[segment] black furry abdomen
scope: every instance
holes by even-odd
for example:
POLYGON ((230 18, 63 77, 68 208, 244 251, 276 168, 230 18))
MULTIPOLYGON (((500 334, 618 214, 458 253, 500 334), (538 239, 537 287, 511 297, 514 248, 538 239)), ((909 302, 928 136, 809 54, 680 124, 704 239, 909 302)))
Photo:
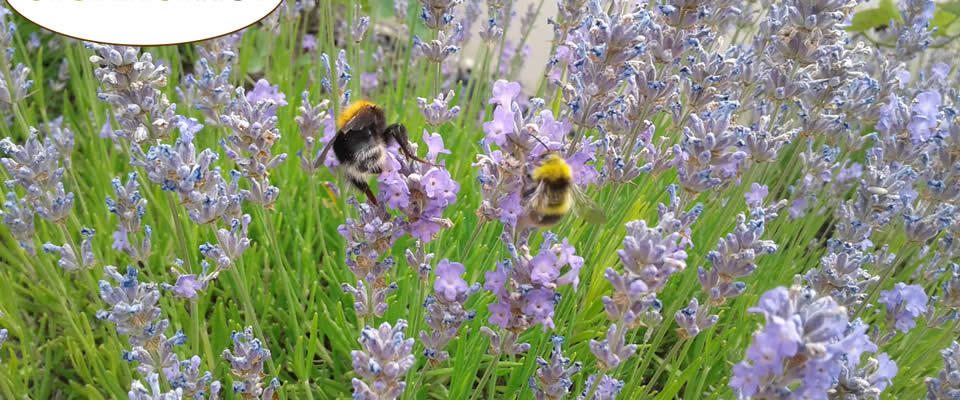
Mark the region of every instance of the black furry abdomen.
POLYGON ((369 174, 378 174, 382 169, 384 146, 379 139, 369 127, 350 131, 336 137, 333 144, 333 150, 337 159, 346 170, 347 174, 353 176, 361 176, 369 174))

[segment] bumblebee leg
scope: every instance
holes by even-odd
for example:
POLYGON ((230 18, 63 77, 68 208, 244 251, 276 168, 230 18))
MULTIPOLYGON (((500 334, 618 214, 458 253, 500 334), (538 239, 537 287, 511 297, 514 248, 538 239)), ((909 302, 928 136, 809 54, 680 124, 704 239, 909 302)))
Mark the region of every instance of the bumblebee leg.
POLYGON ((375 206, 379 206, 376 196, 374 195, 367 182, 359 179, 351 178, 350 181, 353 185, 365 193, 367 197, 368 202, 375 206))
POLYGON ((384 132, 386 142, 387 141, 394 141, 399 145, 401 153, 409 159, 415 160, 419 162, 433 166, 434 164, 418 157, 415 152, 411 149, 409 140, 405 126, 398 124, 389 125, 384 132))

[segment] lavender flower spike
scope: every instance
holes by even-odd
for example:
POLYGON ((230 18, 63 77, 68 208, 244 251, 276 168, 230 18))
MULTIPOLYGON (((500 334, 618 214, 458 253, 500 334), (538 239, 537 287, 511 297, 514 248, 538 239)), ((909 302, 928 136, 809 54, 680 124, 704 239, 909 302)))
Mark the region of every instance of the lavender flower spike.
POLYGON ((873 399, 879 399, 880 395, 886 388, 898 371, 897 365, 885 352, 870 358, 860 367, 855 366, 860 362, 849 358, 843 358, 843 362, 840 368, 839 380, 836 386, 828 392, 830 399, 860 400, 873 399))
POLYGON ((11 192, 6 194, 7 200, 3 205, 5 210, 0 210, 0 219, 9 229, 12 235, 18 242, 21 247, 31 256, 36 256, 36 251, 34 244, 35 227, 34 224, 34 214, 30 207, 26 198, 18 200, 15 193, 11 192))
POLYGON ((139 380, 135 380, 131 385, 131 389, 128 393, 130 400, 179 400, 183 399, 183 391, 179 387, 167 392, 162 392, 160 388, 159 377, 158 373, 149 373, 146 378, 148 388, 139 380))
POLYGON ((613 322, 608 329, 606 339, 600 341, 590 340, 589 347, 592 353, 597 357, 598 363, 604 368, 610 370, 615 369, 619 366, 621 362, 629 358, 635 353, 638 346, 635 344, 625 344, 625 330, 621 330, 618 337, 617 325, 613 322))
POLYGON ((926 397, 931 400, 937 399, 941 400, 956 399, 960 399, 960 344, 955 340, 950 346, 942 350, 941 354, 943 358, 944 367, 939 372, 936 378, 927 377, 925 381, 928 389, 926 397))
MULTIPOLYGON (((615 400, 625 384, 624 381, 615 379, 607 375, 603 375, 600 379, 592 399, 595 400, 615 400)), ((593 384, 596 379, 596 375, 592 375, 587 378, 584 386, 584 390, 577 399, 582 400, 586 398, 588 390, 593 387, 593 384)))
POLYGON ((157 322, 161 313, 158 303, 160 295, 159 289, 155 283, 140 283, 138 279, 138 269, 128 265, 126 275, 120 275, 115 266, 106 266, 104 270, 106 275, 118 283, 118 287, 112 287, 109 282, 103 280, 99 281, 101 299, 106 303, 111 306, 111 310, 99 310, 95 316, 100 320, 109 320, 116 325, 118 334, 130 336, 129 343, 134 346, 143 346, 152 340, 167 327, 166 321, 157 322))
POLYGON ((865 335, 867 327, 858 321, 850 322, 845 308, 828 296, 818 296, 811 288, 801 286, 802 280, 797 276, 795 285, 790 288, 778 287, 763 294, 755 307, 747 310, 765 315, 766 326, 754 333, 752 342, 746 352, 747 360, 733 366, 733 375, 729 384, 739 398, 780 399, 788 398, 827 399, 827 393, 839 379, 840 365, 844 360, 859 361, 863 352, 876 352, 877 346, 865 335))
POLYGON ((878 303, 883 304, 886 308, 888 327, 892 326, 904 333, 917 326, 915 320, 927 312, 927 304, 928 298, 921 285, 908 285, 902 282, 896 284, 894 288, 889 291, 881 291, 878 303))
POLYGON ((404 331, 407 326, 407 322, 400 318, 394 327, 385 321, 377 330, 368 326, 362 330, 361 336, 358 340, 364 350, 351 352, 354 370, 362 378, 354 378, 352 382, 354 390, 353 397, 359 400, 390 400, 397 399, 404 391, 406 383, 401 380, 409 369, 413 367, 416 359, 411 354, 415 341, 411 338, 405 338, 404 331))
POLYGON ((421 113, 425 119, 427 124, 433 127, 437 127, 450 120, 457 117, 460 112, 460 107, 456 105, 448 109, 448 104, 454 99, 454 91, 450 90, 446 95, 440 93, 430 104, 426 98, 417 98, 417 102, 419 106, 421 113))
POLYGON ((232 386, 235 394, 241 394, 246 398, 251 397, 255 399, 269 400, 273 398, 273 393, 280 385, 279 380, 275 378, 265 387, 261 381, 266 375, 263 371, 265 361, 271 357, 271 352, 263 346, 261 341, 254 337, 252 327, 248 327, 242 332, 234 331, 231 336, 233 343, 233 351, 225 349, 221 356, 231 364, 231 372, 240 380, 234 382, 232 386))
POLYGON ((553 335, 550 339, 554 346, 551 352, 549 362, 538 356, 537 361, 538 368, 535 373, 535 377, 529 378, 529 384, 537 400, 564 400, 574 382, 569 377, 580 372, 582 365, 579 361, 572 364, 570 358, 563 357, 562 346, 565 337, 553 335))
MULTIPOLYGON (((424 355, 433 362, 440 362, 449 359, 449 353, 443 350, 456 335, 465 321, 472 320, 477 316, 475 311, 465 309, 464 304, 470 296, 480 290, 479 282, 469 286, 462 276, 465 272, 465 268, 462 264, 445 260, 440 261, 435 270, 437 277, 434 283, 434 294, 428 294, 423 306, 427 311, 425 318, 427 324, 431 330, 429 334, 425 331, 421 330, 419 334, 421 342, 425 345, 424 355)), ((408 253, 408 260, 412 254, 408 253)))
POLYGON ((47 243, 43 245, 43 251, 47 253, 57 253, 60 257, 58 264, 61 268, 67 271, 75 271, 84 268, 91 268, 96 263, 94 255, 92 251, 92 240, 95 230, 88 228, 83 228, 80 233, 84 238, 82 242, 80 252, 80 258, 71 245, 65 244, 62 246, 57 246, 51 243, 47 243))
POLYGON ((719 319, 719 315, 708 315, 709 308, 700 306, 697 298, 692 298, 687 307, 676 312, 675 319, 680 329, 681 336, 687 338, 696 337, 701 331, 713 326, 719 319))

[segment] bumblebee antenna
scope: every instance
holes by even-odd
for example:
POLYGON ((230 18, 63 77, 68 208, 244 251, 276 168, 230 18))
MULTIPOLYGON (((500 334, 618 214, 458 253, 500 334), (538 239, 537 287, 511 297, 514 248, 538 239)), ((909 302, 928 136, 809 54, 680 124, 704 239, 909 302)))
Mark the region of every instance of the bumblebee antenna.
POLYGON ((552 151, 548 145, 541 139, 540 140, 539 136, 531 134, 530 136, 533 138, 542 145, 543 145, 547 152, 551 152, 552 151))

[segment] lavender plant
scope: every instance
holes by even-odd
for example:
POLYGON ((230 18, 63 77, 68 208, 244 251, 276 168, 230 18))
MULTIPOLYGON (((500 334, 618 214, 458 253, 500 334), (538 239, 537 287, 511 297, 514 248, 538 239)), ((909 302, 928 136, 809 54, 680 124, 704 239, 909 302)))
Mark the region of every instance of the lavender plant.
POLYGON ((6 398, 216 398, 227 371, 234 375, 234 398, 574 398, 815 398, 820 399, 955 398, 960 297, 959 134, 956 4, 926 0, 866 2, 827 0, 629 2, 620 0, 503 1, 397 0, 390 11, 361 2, 285 1, 263 21, 232 34, 194 44, 141 48, 84 43, 47 33, 0 2, 0 175, 7 187, 0 218, 0 302, 0 338, 18 337, 1 349, 0 397, 6 398), (383 107, 389 123, 403 123, 430 164, 409 160, 390 149, 372 183, 379 206, 340 196, 336 157, 316 158, 338 129, 334 117, 353 100, 362 98, 383 107), (578 189, 601 205, 609 223, 590 225, 572 213, 547 231, 531 225, 531 173, 547 151, 562 154, 578 189), (111 266, 98 287, 91 268, 99 264, 133 267, 124 274, 111 266), (89 303, 95 290, 107 304, 98 315, 89 303), (242 319, 247 329, 226 340, 230 325, 242 319), (214 348, 224 346, 226 360, 215 360, 214 348), (300 167, 283 161, 295 152, 300 167), (299 130, 302 142, 283 134, 299 130))

